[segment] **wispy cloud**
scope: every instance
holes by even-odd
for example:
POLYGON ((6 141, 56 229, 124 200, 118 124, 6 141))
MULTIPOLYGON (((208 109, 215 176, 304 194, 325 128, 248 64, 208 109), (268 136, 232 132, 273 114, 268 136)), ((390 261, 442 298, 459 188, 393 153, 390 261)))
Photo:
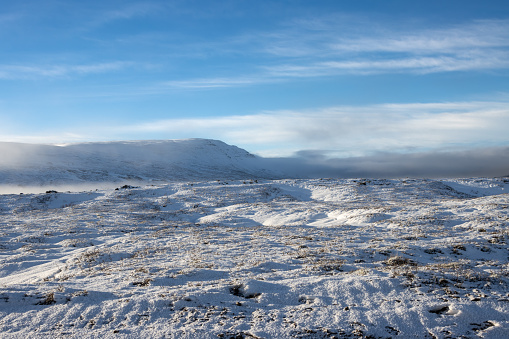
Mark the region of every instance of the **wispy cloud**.
POLYGON ((198 78, 179 81, 168 81, 160 84, 161 88, 183 88, 194 89, 235 87, 267 83, 273 83, 298 78, 329 77, 347 74, 364 75, 393 73, 424 74, 460 71, 479 71, 509 68, 509 51, 494 51, 486 54, 472 53, 467 56, 429 56, 401 58, 385 60, 367 58, 337 61, 326 61, 314 63, 286 64, 281 64, 274 66, 261 66, 258 72, 254 72, 248 75, 242 75, 238 77, 203 78, 198 78))
POLYGON ((351 36, 347 33, 331 37, 328 43, 318 45, 317 51, 330 60, 312 64, 311 67, 320 67, 360 73, 374 71, 383 72, 406 71, 421 73, 508 68, 509 42, 509 20, 485 20, 437 29, 391 29, 390 25, 386 25, 383 29, 372 31, 358 32, 351 36))
POLYGON ((336 38, 330 48, 340 53, 349 52, 391 52, 418 53, 423 54, 452 52, 457 53, 459 49, 497 48, 502 47, 504 48, 509 46, 509 34, 507 30, 509 26, 509 20, 478 20, 473 22, 441 28, 414 30, 393 30, 389 28, 352 38, 348 37, 342 37, 336 38))
MULTIPOLYGON (((269 29, 245 29, 211 39, 205 39, 194 32, 144 31, 111 37, 91 33, 78 37, 104 46, 112 44, 138 58, 148 58, 167 72, 152 73, 154 91, 161 93, 168 89, 203 89, 236 87, 293 80, 299 78, 327 77, 344 75, 399 74, 424 74, 465 71, 489 71, 509 68, 509 20, 481 20, 452 25, 444 24, 438 28, 417 27, 412 23, 393 23, 382 20, 361 18, 349 15, 332 15, 328 17, 315 17, 311 19, 288 19, 269 29), (142 43, 148 52, 132 53, 132 49, 137 49, 142 43), (205 60, 222 67, 208 67, 205 60), (196 76, 196 69, 202 70, 201 76, 196 76), (175 65, 179 65, 179 72, 173 72, 175 65), (157 50, 157 57, 151 52, 157 50)), ((72 74, 89 74, 126 68, 127 62, 100 63, 90 61, 91 66, 43 64, 19 65, 13 64, 0 66, 0 78, 5 79, 29 78, 35 76, 57 77, 72 74)), ((84 6, 86 14, 78 17, 81 26, 90 31, 109 23, 145 16, 157 16, 161 13, 172 13, 171 6, 155 2, 136 2, 114 9, 109 5, 102 11, 84 6)))
MULTIPOLYGON (((327 19, 319 20, 315 18, 311 23, 300 20, 287 25, 279 30, 247 33, 221 41, 208 42, 203 45, 203 53, 212 57, 220 53, 232 56, 240 53, 244 56, 250 54, 258 57, 234 77, 216 76, 166 82, 170 87, 195 89, 202 88, 234 87, 304 78, 337 76, 347 74, 359 75, 384 74, 424 74, 467 71, 489 71, 509 68, 509 20, 483 20, 435 29, 418 29, 411 27, 391 27, 391 23, 375 24, 360 28, 358 22, 354 24, 352 18, 344 18, 340 21, 327 19)), ((199 54, 200 44, 195 44, 192 48, 194 52, 199 54)))
POLYGON ((509 52, 499 52, 489 55, 484 55, 481 57, 478 55, 471 55, 463 57, 451 57, 447 56, 429 57, 420 57, 402 58, 390 60, 384 60, 380 61, 376 60, 325 62, 310 68, 313 72, 319 70, 324 74, 329 74, 333 72, 361 74, 384 73, 390 72, 399 73, 416 73, 420 74, 457 71, 465 71, 493 69, 509 67, 509 52))
POLYGON ((289 34, 281 34, 273 41, 269 42, 268 52, 291 60, 296 55, 300 58, 307 56, 311 59, 274 67, 272 71, 277 74, 296 75, 300 73, 312 75, 317 74, 325 74, 329 70, 337 71, 341 70, 353 73, 388 72, 414 72, 421 73, 508 68, 509 42, 509 20, 484 20, 436 29, 413 29, 391 28, 390 23, 373 30, 368 29, 354 30, 350 29, 343 24, 339 25, 329 21, 323 22, 318 31, 295 26, 289 34), (299 51, 285 46, 301 46, 299 51))
MULTIPOLYGON (((346 18, 336 19, 324 18, 320 23, 319 30, 302 21, 295 22, 287 29, 276 34, 267 34, 262 37, 266 40, 266 52, 280 56, 291 57, 298 51, 294 46, 302 47, 296 56, 301 57, 305 55, 315 56, 319 53, 322 57, 338 56, 355 53, 382 52, 419 54, 425 55, 437 53, 457 53, 479 49, 492 48, 509 48, 509 20, 479 20, 453 25, 444 25, 440 28, 429 29, 425 28, 416 28, 413 24, 380 22, 373 20, 369 23, 361 21, 356 17, 346 18)), ((314 19, 315 27, 318 19, 314 19)))
POLYGON ((0 65, 0 79, 16 79, 39 78, 50 77, 48 78, 64 77, 74 75, 82 75, 104 73, 121 70, 134 64, 130 62, 117 61, 115 62, 75 65, 65 65, 67 64, 57 65, 0 65))
POLYGON ((137 2, 125 5, 118 8, 112 9, 108 9, 93 13, 99 13, 88 20, 84 27, 87 29, 91 29, 99 27, 116 21, 127 20, 138 17, 152 14, 156 13, 162 9, 161 5, 154 2, 146 1, 142 2, 137 2))
POLYGON ((247 85, 259 83, 264 81, 264 78, 246 77, 241 77, 239 78, 209 78, 197 79, 178 81, 169 81, 160 83, 156 86, 162 89, 165 88, 201 89, 212 88, 217 88, 230 87, 242 85, 247 85))

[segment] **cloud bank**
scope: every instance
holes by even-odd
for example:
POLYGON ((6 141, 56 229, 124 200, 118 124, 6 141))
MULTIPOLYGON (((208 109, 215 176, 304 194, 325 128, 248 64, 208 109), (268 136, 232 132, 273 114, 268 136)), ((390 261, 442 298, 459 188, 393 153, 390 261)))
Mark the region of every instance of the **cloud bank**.
POLYGON ((506 130, 509 125, 509 104, 505 101, 473 101, 465 102, 386 104, 359 106, 340 106, 303 110, 263 111, 255 114, 211 117, 166 119, 127 124, 109 125, 91 123, 65 129, 39 131, 28 136, 11 134, 12 128, 3 130, 1 141, 45 143, 62 143, 87 141, 138 140, 151 139, 176 139, 199 138, 215 139, 236 145, 258 155, 266 157, 289 157, 300 151, 327 150, 321 154, 329 158, 344 158, 368 156, 381 153, 410 153, 460 151, 479 148, 502 147, 509 145, 509 135, 506 130))
POLYGON ((509 176, 509 147, 495 147, 472 149, 464 151, 439 151, 408 153, 380 152, 367 156, 336 158, 330 156, 330 151, 299 151, 291 157, 267 158, 253 156, 241 149, 214 140, 196 139, 170 141, 148 141, 76 144, 65 147, 11 143, 0 143, 0 185, 27 185, 81 182, 105 182, 131 179, 136 180, 210 180, 222 176, 231 179, 237 178, 260 177, 275 179, 286 178, 398 178, 407 177, 430 178, 489 177, 509 176))
POLYGON ((509 144, 507 129, 509 125, 509 107, 506 102, 453 102, 449 103, 420 103, 333 107, 304 111, 273 111, 250 115, 207 118, 171 119, 118 127, 114 133, 123 134, 135 134, 168 135, 178 138, 183 138, 195 136, 220 139, 266 156, 288 155, 299 150, 331 150, 331 157, 363 156, 376 152, 394 152, 398 153, 421 152, 436 149, 466 149, 474 147, 485 147, 509 144), (278 145, 279 150, 273 150, 274 145, 278 145))
POLYGON ((314 151, 298 152, 295 157, 274 159, 267 160, 276 168, 294 177, 311 177, 378 178, 400 178, 404 177, 437 178, 480 177, 492 177, 509 176, 509 147, 493 147, 465 151, 431 152, 423 152, 406 154, 382 152, 370 156, 343 158, 328 158, 326 152, 314 151))

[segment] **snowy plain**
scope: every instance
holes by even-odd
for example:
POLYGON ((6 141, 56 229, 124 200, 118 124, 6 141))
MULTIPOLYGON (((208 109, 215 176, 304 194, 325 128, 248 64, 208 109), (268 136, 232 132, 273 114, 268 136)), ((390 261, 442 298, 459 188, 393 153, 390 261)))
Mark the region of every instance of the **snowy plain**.
MULTIPOLYGON (((96 189, 23 193, 23 186, 13 186, 18 179, 28 186, 37 173, 34 162, 29 172, 4 169, 2 181, 20 192, 0 194, 0 332, 2 338, 325 338, 503 338, 509 336, 509 230, 509 178, 433 179, 263 179, 267 171, 240 166, 252 156, 220 144, 204 146, 209 140, 197 143, 211 159, 226 155, 210 167, 188 168, 195 160, 191 154, 180 165, 189 177, 166 182, 148 182, 149 164, 143 164, 139 182, 96 189), (225 172, 225 167, 233 166, 233 171, 225 172), (236 159, 233 165, 225 159, 236 159)), ((89 176, 99 169, 100 162, 85 162, 78 156, 76 162, 87 170, 77 174, 70 164, 66 171, 72 183, 87 184, 101 176, 89 176)), ((48 186, 60 184, 62 168, 52 171, 39 168, 48 186)), ((113 182, 128 178, 110 166, 107 171, 113 182)), ((166 171, 157 166, 156 174, 166 171)))

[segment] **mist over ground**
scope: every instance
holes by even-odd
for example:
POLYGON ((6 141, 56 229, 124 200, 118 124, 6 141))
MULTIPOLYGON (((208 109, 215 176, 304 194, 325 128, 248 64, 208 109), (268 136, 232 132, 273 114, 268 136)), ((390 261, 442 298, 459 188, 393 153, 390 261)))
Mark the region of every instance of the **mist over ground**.
POLYGON ((331 151, 309 150, 297 152, 293 157, 271 158, 256 156, 242 149, 217 140, 203 139, 106 142, 61 145, 50 145, 10 143, 0 143, 0 193, 19 193, 21 186, 25 192, 41 193, 47 189, 72 190, 111 188, 122 183, 137 184, 182 180, 191 181, 249 179, 316 178, 324 177, 341 178, 400 178, 405 177, 432 178, 497 177, 509 175, 509 147, 497 147, 457 151, 440 151, 402 154, 386 152, 360 157, 338 158, 330 157, 331 151))
POLYGON ((297 152, 294 158, 288 158, 270 159, 276 167, 287 173, 297 177, 310 177, 314 178, 328 176, 350 178, 363 177, 386 178, 416 177, 421 178, 448 178, 471 177, 495 177, 509 175, 509 147, 493 147, 479 149, 456 151, 443 151, 412 153, 403 154, 399 153, 381 152, 368 156, 343 158, 331 158, 327 156, 328 151, 303 151, 297 152))

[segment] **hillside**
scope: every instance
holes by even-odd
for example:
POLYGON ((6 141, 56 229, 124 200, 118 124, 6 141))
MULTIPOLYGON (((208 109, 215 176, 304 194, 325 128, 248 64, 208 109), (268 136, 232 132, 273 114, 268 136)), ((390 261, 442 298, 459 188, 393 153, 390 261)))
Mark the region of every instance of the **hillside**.
POLYGON ((509 182, 504 179, 477 179, 454 180, 360 180, 356 179, 244 180, 179 182, 93 191, 32 194, 0 194, 0 337, 7 338, 315 338, 506 338, 509 331, 509 269, 508 262, 509 182))
POLYGON ((206 180, 250 178, 267 178, 274 177, 273 173, 262 168, 258 158, 244 150, 217 140, 199 139, 186 139, 184 140, 104 142, 61 145, 38 145, 15 143, 0 143, 0 151, 2 155, 0 162, 0 184, 15 185, 40 185, 135 181, 206 180))

